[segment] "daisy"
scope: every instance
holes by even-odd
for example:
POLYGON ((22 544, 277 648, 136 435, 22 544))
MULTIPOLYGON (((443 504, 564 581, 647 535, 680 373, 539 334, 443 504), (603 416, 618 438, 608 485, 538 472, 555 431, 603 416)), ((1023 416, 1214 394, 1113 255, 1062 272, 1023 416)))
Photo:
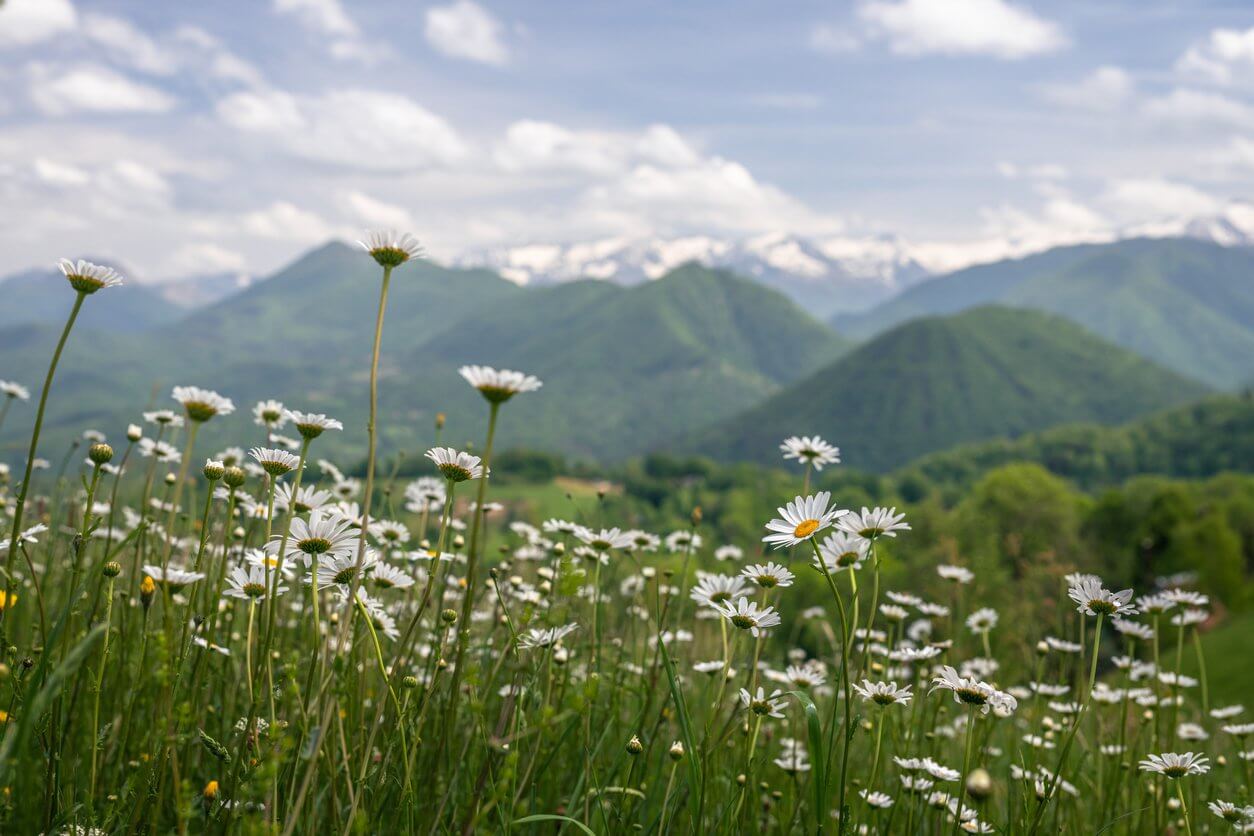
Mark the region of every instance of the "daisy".
POLYGON ((954 701, 980 708, 982 714, 988 714, 991 709, 999 709, 999 713, 1013 711, 1017 706, 1017 701, 1013 696, 997 690, 987 683, 973 678, 963 677, 951 666, 941 666, 939 675, 933 679, 933 691, 940 689, 951 690, 954 694, 954 701))
POLYGON ((1193 626, 1205 623, 1209 618, 1209 613, 1201 609, 1195 609, 1189 608, 1173 616, 1170 620, 1172 625, 1180 627, 1193 626))
POLYGON ((747 586, 745 580, 738 576, 729 576, 701 573, 696 583, 690 593, 690 598, 699 605, 711 607, 716 609, 721 605, 743 596, 747 586))
POLYGON ((293 470, 300 464, 300 459, 291 453, 281 449, 253 447, 248 454, 255 459, 266 473, 273 477, 280 477, 293 470))
POLYGON ((172 591, 177 592, 184 587, 202 579, 206 576, 202 573, 188 571, 172 566, 165 568, 154 565, 144 565, 142 568, 145 575, 152 577, 155 582, 163 584, 172 591))
POLYGON ((677 530, 670 533, 665 539, 665 545, 668 551, 676 553, 695 551, 701 548, 703 541, 699 534, 685 530, 677 530))
POLYGON ((803 665, 789 665, 785 670, 782 675, 778 674, 772 678, 783 681, 800 688, 815 688, 823 685, 826 681, 824 669, 820 663, 813 661, 803 665))
POLYGON ((896 514, 896 508, 886 508, 878 507, 869 510, 864 506, 860 513, 849 513, 838 522, 836 527, 840 530, 863 537, 868 540, 875 540, 882 536, 895 537, 898 530, 910 530, 910 525, 904 522, 905 514, 896 514))
POLYGON ((762 540, 776 548, 791 547, 811 538, 818 532, 826 528, 848 511, 838 509, 827 509, 831 492, 824 491, 807 497, 798 496, 785 506, 777 509, 780 517, 772 520, 764 526, 771 532, 762 540))
POLYGON ((1224 800, 1208 801, 1208 809, 1215 815, 1234 825, 1240 823, 1244 820, 1254 819, 1254 807, 1240 807, 1224 800))
POLYGON ((869 806, 880 809, 886 809, 892 806, 894 800, 888 795, 881 792, 870 792, 865 789, 861 789, 858 793, 869 806))
POLYGON ((407 509, 416 512, 420 512, 424 510, 436 510, 442 506, 446 499, 446 492, 445 483, 435 477, 423 476, 410 483, 406 486, 404 494, 407 502, 407 509))
POLYGON ((639 552, 656 552, 661 545, 661 538, 655 534, 641 530, 633 530, 629 532, 632 539, 631 550, 639 552))
POLYGON ((111 268, 86 261, 81 259, 76 262, 63 258, 58 263, 59 268, 74 290, 84 295, 90 295, 101 289, 116 286, 123 284, 123 279, 121 275, 111 268))
POLYGON ((402 233, 392 229, 369 230, 364 239, 357 242, 379 265, 388 268, 393 268, 415 258, 423 257, 423 249, 417 239, 409 233, 402 233))
MULTIPOLYGON (((303 555, 307 567, 313 557, 327 555, 333 557, 343 556, 352 553, 359 539, 359 535, 346 520, 336 518, 327 513, 316 510, 311 513, 309 520, 297 517, 292 520, 289 533, 290 540, 297 551, 303 555)), ((266 550, 277 553, 284 538, 277 534, 266 546, 266 550)))
MULTIPOLYGON (((315 581, 319 589, 331 587, 337 587, 342 594, 347 595, 349 589, 358 573, 359 569, 355 555, 336 555, 324 560, 318 564, 315 581)), ((377 561, 377 557, 372 549, 367 549, 363 557, 360 571, 364 573, 370 569, 377 561)))
POLYGON ((313 439, 319 437, 325 430, 343 430, 343 424, 338 420, 330 418, 323 414, 315 413, 309 413, 291 410, 284 410, 284 418, 292 422, 301 436, 306 439, 313 439))
POLYGON ((763 688, 759 686, 756 691, 756 695, 752 695, 747 689, 741 688, 739 693, 742 704, 754 714, 760 717, 784 718, 783 709, 786 705, 786 701, 781 697, 782 692, 778 690, 773 691, 771 695, 767 697, 763 688))
POLYGON ((764 589, 792 586, 795 575, 783 566, 773 562, 749 566, 742 570, 741 575, 764 589))
MULTIPOLYGON (((266 574, 263 566, 253 565, 246 570, 238 566, 232 568, 227 578, 228 588, 224 590, 222 594, 231 597, 256 601, 265 597, 267 592, 266 583, 266 574)), ((271 582, 275 585, 274 595, 282 594, 287 591, 289 587, 279 584, 277 578, 271 582)))
POLYGON ((253 409, 254 423, 272 430, 279 429, 287 422, 287 415, 283 404, 275 400, 264 400, 257 402, 253 409))
POLYGON ((312 486, 303 486, 295 492, 292 485, 284 483, 279 485, 276 491, 276 507, 288 510, 292 510, 298 515, 320 510, 330 504, 334 498, 330 491, 319 489, 312 486))
MULTIPOLYGON (((833 572, 848 569, 859 571, 870 552, 870 541, 843 531, 835 531, 819 543, 819 553, 828 571, 833 572)), ((820 566, 816 556, 814 566, 822 570, 823 566, 820 566)))
POLYGON ((1150 754, 1146 759, 1139 761, 1139 769, 1144 772, 1151 772, 1160 774, 1172 779, 1176 779, 1187 776, 1205 774, 1210 770, 1209 759, 1203 755, 1187 752, 1182 754, 1176 753, 1150 754))
POLYGON ((0 380, 0 392, 8 398, 26 401, 30 399, 30 391, 24 386, 15 382, 4 380, 0 380))
POLYGON ((1128 589, 1117 592, 1112 592, 1102 587, 1101 580, 1093 575, 1075 580, 1069 588, 1068 595, 1078 605, 1077 609, 1080 613, 1090 615, 1107 615, 1117 618, 1122 616, 1135 614, 1136 608, 1131 602, 1134 590, 1128 589))
POLYGON ((758 637, 762 631, 780 624, 782 620, 772 607, 768 606, 760 610, 755 602, 750 602, 746 597, 739 597, 734 605, 729 602, 713 605, 715 609, 739 629, 749 630, 754 637, 758 637))
POLYGON ((263 569, 268 566, 272 572, 281 572, 285 578, 291 577, 293 570, 291 564, 280 566, 276 554, 272 554, 262 549, 248 549, 245 553, 244 558, 251 565, 257 566, 263 569))
POLYGON ((913 696, 908 686, 899 689, 895 681, 885 682, 874 682, 864 679, 861 685, 854 683, 851 688, 865 701, 873 702, 882 707, 894 704, 907 704, 913 696))
POLYGON ((387 520, 378 520, 370 523, 369 532, 381 545, 399 548, 404 546, 410 539, 410 531, 403 523, 387 520))
POLYGON ((631 532, 623 532, 616 528, 594 531, 587 529, 581 529, 578 533, 579 538, 586 544, 598 552, 604 552, 614 549, 624 549, 633 544, 631 532))
POLYGON ((469 365, 459 368, 459 374, 490 403, 499 404, 509 400, 516 394, 538 390, 543 384, 538 378, 516 371, 506 369, 500 370, 485 366, 469 365))
POLYGON ((724 545, 716 548, 713 554, 715 560, 720 562, 729 560, 734 561, 738 561, 742 559, 744 555, 743 549, 734 545, 724 545))
POLYGON ((787 439, 779 446, 785 460, 794 459, 806 464, 813 465, 816 471, 821 471, 826 464, 840 463, 840 453, 838 448, 830 444, 818 436, 794 436, 787 439))
POLYGON ((986 633, 992 630, 998 624, 999 618, 998 613, 991 608, 981 608, 972 613, 966 620, 966 624, 971 631, 977 633, 986 633))
POLYGON ((391 588, 404 589, 414 585, 415 581, 412 577, 392 566, 384 563, 377 563, 372 570, 372 578, 376 587, 387 589, 391 588))
POLYGON ((217 415, 225 415, 233 413, 235 409, 233 402, 214 391, 192 386, 175 386, 172 391, 172 398, 183 405, 187 418, 196 423, 202 423, 209 420, 217 415))
POLYGON ((161 462, 176 463, 181 462, 181 452, 174 446, 164 441, 158 441, 145 437, 140 439, 138 448, 141 456, 147 458, 151 457, 161 462))
POLYGON ((937 572, 940 578, 962 585, 970 584, 974 577, 974 573, 964 567, 952 565, 938 565, 937 572))
POLYGON ((1243 705, 1239 704, 1236 704, 1227 706, 1212 708, 1209 713, 1212 718, 1223 720, 1224 719, 1230 719, 1243 713, 1245 709, 1243 705))
POLYGON ((523 649, 534 649, 550 647, 559 642, 566 636, 578 629, 578 624, 571 623, 559 627, 549 628, 532 628, 524 635, 519 638, 518 646, 523 649))
POLYGON ((437 447, 427 451, 425 455, 434 462, 436 466, 449 482, 460 482, 482 478, 484 471, 479 457, 447 447, 443 448, 437 447))

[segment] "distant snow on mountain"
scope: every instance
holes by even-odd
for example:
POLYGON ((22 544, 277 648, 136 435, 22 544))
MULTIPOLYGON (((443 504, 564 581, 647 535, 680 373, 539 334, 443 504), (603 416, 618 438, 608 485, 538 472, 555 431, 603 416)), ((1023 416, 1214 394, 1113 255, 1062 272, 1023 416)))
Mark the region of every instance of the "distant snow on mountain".
POLYGON ((658 278, 682 264, 693 261, 749 276, 790 296, 816 316, 825 317, 838 311, 857 311, 871 306, 932 273, 917 260, 907 243, 895 237, 810 239, 783 233, 770 233, 737 240, 705 236, 692 236, 639 240, 616 238, 573 244, 533 244, 468 253, 454 260, 454 265, 485 267, 520 285, 541 285, 587 278, 634 284, 658 278))
POLYGON ((452 260, 454 266, 489 268, 518 285, 535 286, 584 279, 598 279, 629 285, 658 278, 685 262, 694 261, 746 275, 784 293, 816 317, 863 311, 926 279, 977 264, 1027 256, 1060 245, 1110 241, 1138 237, 1191 237, 1227 246, 1254 246, 1254 204, 1233 202, 1213 216, 1172 219, 1115 230, 1095 231, 1072 240, 1010 240, 1001 238, 970 242, 911 242, 895 235, 840 236, 813 239, 786 233, 769 233, 738 239, 699 235, 646 239, 612 238, 576 243, 535 243, 466 253, 452 260))

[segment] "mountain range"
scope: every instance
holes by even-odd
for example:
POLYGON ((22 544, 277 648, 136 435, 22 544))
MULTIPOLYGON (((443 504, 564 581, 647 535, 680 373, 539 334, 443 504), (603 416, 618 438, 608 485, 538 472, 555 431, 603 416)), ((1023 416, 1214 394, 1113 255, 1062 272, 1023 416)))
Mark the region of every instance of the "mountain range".
POLYGON ((684 446, 720 459, 778 461, 778 444, 786 436, 818 434, 839 444, 846 464, 857 469, 879 471, 895 468, 927 453, 968 441, 1016 435, 1062 423, 1081 421, 1113 423, 1201 397, 1208 388, 1104 341, 1063 318, 1034 311, 984 307, 950 317, 927 317, 910 321, 875 338, 754 407, 686 440, 684 446))
POLYGON ((946 315, 989 303, 1058 313, 1115 343, 1180 372, 1221 388, 1234 388, 1254 382, 1254 248, 1227 247, 1192 239, 1134 239, 1107 244, 1064 247, 1020 259, 973 267, 910 288, 892 300, 864 314, 835 316, 834 327, 861 340, 919 316, 946 315))
MULTIPOLYGON (((731 271, 686 263, 653 280, 624 284, 595 279, 521 285, 490 270, 417 262, 398 271, 391 285, 381 365, 382 450, 417 455, 434 440, 434 415, 448 413, 443 442, 468 446, 482 437, 486 409, 455 371, 467 362, 519 368, 545 380, 543 393, 514 399, 502 424, 501 445, 558 450, 580 458, 605 460, 691 445, 720 457, 774 460, 782 436, 818 432, 842 446, 853 465, 881 471, 956 443, 1011 436, 1071 421, 1118 422, 1254 378, 1249 289, 1250 252, 1185 239, 1070 247, 924 281, 864 315, 837 317, 834 329, 783 293, 731 271)), ((324 454, 360 453, 369 357, 379 281, 378 267, 354 248, 331 243, 215 302, 182 309, 135 281, 89 298, 60 370, 47 430, 50 446, 92 426, 115 435, 144 408, 167 404, 170 386, 191 383, 221 390, 245 412, 256 399, 271 398, 341 418, 351 430, 318 441, 324 454)), ((22 313, 0 321, 0 376, 34 386, 41 377, 73 295, 56 273, 0 283, 0 294, 25 293, 5 310, 22 313)), ((208 426, 204 444, 262 440, 239 414, 208 426)), ((0 435, 0 453, 11 459, 26 434, 31 410, 14 407, 0 435)))

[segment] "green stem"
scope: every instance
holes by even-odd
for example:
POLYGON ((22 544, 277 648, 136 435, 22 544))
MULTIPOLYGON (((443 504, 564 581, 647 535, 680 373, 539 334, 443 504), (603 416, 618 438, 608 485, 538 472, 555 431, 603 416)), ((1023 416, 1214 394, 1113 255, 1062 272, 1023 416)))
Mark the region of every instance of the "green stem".
MULTIPOLYGON (((35 418, 23 478, 15 504, 5 565, 6 580, 4 601, 12 601, 13 564, 22 527, 25 504, 28 493, 48 398, 54 376, 69 335, 87 294, 79 291, 55 349, 46 375, 35 418)), ((11 607, 0 608, 0 625, 11 607)))
POLYGON ((973 708, 968 713, 968 720, 961 777, 956 792, 958 799, 958 804, 953 826, 951 833, 956 834, 960 828, 964 809, 967 777, 969 773, 976 720, 973 708))

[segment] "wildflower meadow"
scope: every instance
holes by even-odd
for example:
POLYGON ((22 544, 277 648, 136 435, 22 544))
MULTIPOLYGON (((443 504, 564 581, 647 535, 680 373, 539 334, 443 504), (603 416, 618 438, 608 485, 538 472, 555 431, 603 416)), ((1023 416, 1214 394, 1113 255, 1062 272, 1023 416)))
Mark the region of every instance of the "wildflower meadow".
POLYGON ((642 531, 605 490, 571 503, 563 516, 527 515, 494 496, 511 460, 494 460, 494 438, 519 400, 548 398, 542 381, 524 371, 466 364, 460 376, 481 395, 487 435, 468 449, 449 446, 450 426, 411 428, 426 454, 412 479, 379 453, 379 388, 406 382, 379 374, 390 290, 423 253, 413 236, 380 230, 364 237, 359 258, 378 263, 373 337, 365 427, 276 400, 236 405, 230 379, 188 381, 135 408, 129 426, 89 427, 67 454, 40 440, 46 416, 75 408, 58 394, 58 363, 67 352, 91 353, 73 326, 81 310, 129 288, 111 267, 64 260, 66 322, 45 369, 5 369, 1 418, 29 409, 34 425, 24 457, 3 474, 0 617, 0 834, 241 833, 296 834, 473 833, 1192 834, 1254 831, 1254 713, 1214 698, 1201 633, 1214 603, 1187 572, 1123 590, 1082 563, 1064 568, 1051 589, 953 558, 900 570, 931 534, 898 507, 863 507, 820 485, 840 463, 840 450, 819 436, 778 439, 790 483, 769 499, 775 514, 736 520, 751 535, 733 542, 694 504, 672 528, 642 531), (364 437, 363 461, 331 461, 319 447, 347 432, 364 437), (197 435, 228 432, 234 446, 212 450, 197 435))

